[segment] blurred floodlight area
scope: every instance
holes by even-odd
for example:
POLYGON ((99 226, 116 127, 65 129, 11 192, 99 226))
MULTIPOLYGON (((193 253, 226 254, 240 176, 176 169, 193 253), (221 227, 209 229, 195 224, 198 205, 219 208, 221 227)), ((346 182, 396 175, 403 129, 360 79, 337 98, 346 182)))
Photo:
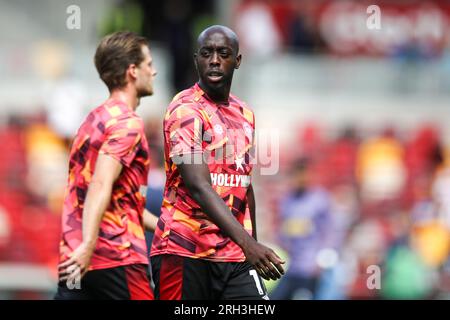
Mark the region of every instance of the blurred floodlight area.
POLYGON ((162 121, 164 113, 174 94, 191 86, 197 79, 192 57, 198 34, 208 25, 225 24, 239 35, 242 63, 233 80, 232 91, 255 111, 259 161, 254 170, 253 184, 256 192, 258 237, 264 243, 273 245, 288 262, 288 272, 281 281, 267 283, 272 299, 449 299, 450 295, 450 39, 450 1, 387 0, 383 1, 331 0, 167 0, 163 1, 79 0, 0 0, 0 151, 0 299, 51 299, 56 289, 60 217, 67 175, 71 140, 87 113, 107 99, 108 91, 97 75, 93 61, 96 46, 104 35, 120 30, 131 30, 148 37, 156 69, 155 95, 142 99, 137 113, 144 119, 150 154, 147 207, 159 209, 164 181, 162 121))

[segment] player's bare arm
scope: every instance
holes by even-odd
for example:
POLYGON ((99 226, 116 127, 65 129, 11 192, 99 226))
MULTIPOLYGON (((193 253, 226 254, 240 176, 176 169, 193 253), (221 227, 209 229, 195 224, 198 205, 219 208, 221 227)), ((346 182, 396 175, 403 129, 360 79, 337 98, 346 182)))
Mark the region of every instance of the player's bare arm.
POLYGON ((82 277, 88 270, 90 260, 96 245, 101 221, 111 199, 111 195, 114 182, 119 176, 122 169, 122 164, 112 157, 104 154, 100 154, 97 159, 94 174, 88 189, 83 212, 82 229, 83 238, 82 242, 67 261, 59 265, 60 280, 64 281, 67 280, 72 281, 81 275, 82 277))
POLYGON ((247 192, 247 203, 250 213, 251 220, 252 224, 252 234, 253 238, 257 241, 257 236, 256 217, 256 204, 253 187, 251 183, 250 185, 247 192))
POLYGON ((154 232, 156 228, 158 220, 158 217, 151 212, 146 209, 144 209, 143 218, 144 226, 145 230, 152 232, 154 232))
POLYGON ((221 230, 241 247, 247 259, 264 279, 270 279, 274 280, 279 279, 284 272, 282 265, 284 262, 273 250, 259 243, 247 233, 240 223, 234 218, 231 212, 224 202, 214 190, 211 184, 209 167, 205 164, 179 164, 178 168, 185 184, 195 201, 199 204, 202 209, 221 230))

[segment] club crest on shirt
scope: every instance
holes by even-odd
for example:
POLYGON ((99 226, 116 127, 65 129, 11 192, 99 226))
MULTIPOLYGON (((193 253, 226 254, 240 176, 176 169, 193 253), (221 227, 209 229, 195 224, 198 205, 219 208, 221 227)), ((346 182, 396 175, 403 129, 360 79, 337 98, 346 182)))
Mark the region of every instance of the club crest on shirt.
POLYGON ((245 122, 243 125, 243 127, 245 134, 251 137, 252 135, 252 129, 249 123, 245 122))
POLYGON ((215 126, 214 124, 214 132, 220 135, 222 135, 224 131, 221 125, 220 124, 216 124, 215 126))

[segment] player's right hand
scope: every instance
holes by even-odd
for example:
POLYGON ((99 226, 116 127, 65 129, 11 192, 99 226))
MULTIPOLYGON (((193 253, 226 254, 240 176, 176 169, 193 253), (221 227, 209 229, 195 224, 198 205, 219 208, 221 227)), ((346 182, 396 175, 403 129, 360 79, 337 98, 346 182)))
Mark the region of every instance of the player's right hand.
POLYGON ((263 279, 268 280, 276 280, 280 278, 284 273, 284 269, 282 264, 286 263, 271 249, 253 240, 243 248, 244 253, 248 262, 254 266, 256 270, 263 279))
POLYGON ((59 281, 65 281, 72 282, 79 278, 83 277, 88 270, 92 254, 93 254, 93 249, 83 243, 82 243, 74 250, 69 259, 62 263, 58 266, 59 276, 59 281))

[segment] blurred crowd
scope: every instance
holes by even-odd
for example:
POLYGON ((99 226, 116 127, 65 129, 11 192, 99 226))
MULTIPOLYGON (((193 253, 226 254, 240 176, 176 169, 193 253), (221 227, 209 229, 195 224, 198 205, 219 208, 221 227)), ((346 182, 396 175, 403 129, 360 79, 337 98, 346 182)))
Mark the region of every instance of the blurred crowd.
POLYGON ((273 299, 448 299, 450 291, 450 164, 449 149, 444 144, 438 126, 425 124, 404 132, 394 126, 387 127, 375 133, 349 127, 331 139, 328 130, 314 124, 305 124, 299 129, 294 148, 290 146, 281 152, 282 168, 279 176, 261 176, 261 199, 267 199, 266 204, 271 215, 272 241, 280 246, 280 252, 284 253, 288 261, 288 272, 272 292, 273 299))

